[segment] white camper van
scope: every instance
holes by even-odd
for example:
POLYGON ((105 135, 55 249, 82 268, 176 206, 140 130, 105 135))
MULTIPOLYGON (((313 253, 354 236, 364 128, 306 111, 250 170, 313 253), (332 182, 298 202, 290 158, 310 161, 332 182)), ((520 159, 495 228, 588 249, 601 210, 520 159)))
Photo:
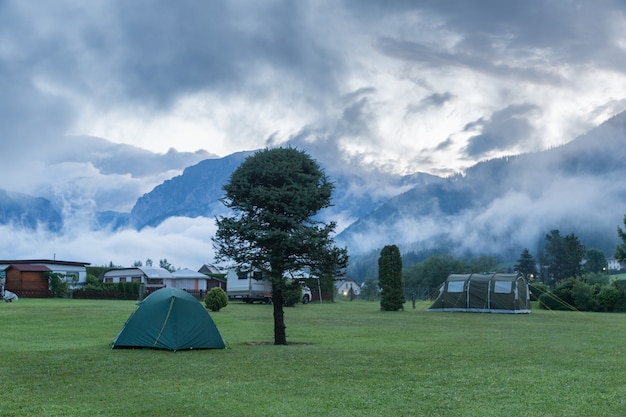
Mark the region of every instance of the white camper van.
MULTIPOLYGON (((247 303, 252 303, 256 301, 271 303, 272 299, 272 286, 270 281, 262 280, 260 271, 245 272, 232 269, 228 271, 226 276, 227 280, 227 295, 229 299, 236 299, 244 301, 247 303)), ((310 302, 312 298, 311 290, 307 287, 303 285, 302 294, 302 301, 305 305, 310 302)))

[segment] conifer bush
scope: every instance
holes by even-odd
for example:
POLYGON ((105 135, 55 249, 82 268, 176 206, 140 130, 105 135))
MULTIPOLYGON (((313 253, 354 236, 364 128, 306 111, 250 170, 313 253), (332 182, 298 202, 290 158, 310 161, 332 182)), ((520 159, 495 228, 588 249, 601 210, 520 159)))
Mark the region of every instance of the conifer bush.
POLYGON ((213 287, 207 294, 204 300, 206 308, 212 311, 216 312, 228 305, 228 298, 225 291, 218 287, 213 287))
POLYGON ((381 251, 378 262, 379 270, 379 285, 381 289, 381 310, 386 311, 396 311, 404 309, 403 305, 406 301, 404 295, 404 284, 402 272, 402 260, 399 248, 395 245, 387 245, 381 251))

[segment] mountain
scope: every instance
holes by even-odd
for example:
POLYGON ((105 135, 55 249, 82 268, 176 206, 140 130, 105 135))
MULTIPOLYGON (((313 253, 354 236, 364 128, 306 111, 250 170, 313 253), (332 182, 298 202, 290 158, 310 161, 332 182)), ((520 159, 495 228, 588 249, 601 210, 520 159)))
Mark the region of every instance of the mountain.
POLYGON ((0 224, 12 226, 19 229, 27 229, 34 230, 40 227, 50 231, 57 232, 62 229, 63 223, 61 216, 55 209, 50 201, 44 198, 31 196, 24 194, 0 190, 0 224))
POLYGON ((475 255, 488 254, 515 260, 525 247, 534 252, 543 248, 543 237, 553 229, 559 229, 563 234, 575 233, 587 247, 601 249, 610 257, 617 243, 616 227, 621 224, 626 208, 626 129, 626 113, 622 113, 587 133, 566 144, 546 151, 486 161, 477 164, 464 173, 436 182, 419 185, 391 199, 372 212, 362 217, 339 234, 336 239, 350 248, 353 254, 366 253, 387 244, 398 244, 405 252, 442 249, 457 255, 475 255))
POLYGON ((130 213, 130 223, 134 228, 139 229, 148 226, 156 226, 169 217, 179 216, 188 217, 211 217, 220 212, 222 205, 219 200, 223 195, 222 186, 228 179, 231 174, 251 152, 238 152, 222 158, 208 159, 185 169, 182 174, 164 182, 139 198, 130 213))
MULTIPOLYGON (((481 162, 463 173, 446 178, 420 173, 404 176, 381 172, 355 162, 331 160, 311 153, 336 185, 331 206, 320 213, 321 221, 338 221, 337 243, 348 248, 352 263, 357 264, 360 257, 375 254, 386 244, 399 244, 405 258, 417 259, 421 254, 445 251, 459 256, 492 255, 507 261, 515 260, 525 247, 535 255, 542 249, 544 236, 555 228, 565 235, 574 232, 587 248, 599 248, 609 257, 617 244, 616 227, 622 224, 626 206, 626 113, 622 113, 564 145, 547 150, 481 162)), ((115 230, 131 228, 137 230, 157 226, 170 217, 209 218, 225 213, 226 209, 220 201, 223 194, 222 186, 243 160, 254 152, 240 152, 221 158, 204 158, 205 153, 155 155, 93 138, 87 141, 68 142, 47 156, 52 165, 45 165, 48 178, 33 176, 49 194, 28 192, 39 197, 0 190, 0 224, 24 229, 53 231, 47 238, 66 239, 61 233, 72 230, 76 238, 88 235, 85 229, 101 229, 100 240, 115 230)), ((130 230, 123 240, 145 238, 130 230)), ((174 234, 180 222, 167 230, 174 234)), ((11 176, 16 181, 27 176, 11 176)))
MULTIPOLYGON (((226 157, 206 160, 185 169, 182 174, 164 182, 138 199, 130 214, 130 223, 136 230, 148 226, 155 227, 169 217, 177 216, 190 217, 213 217, 227 212, 220 200, 223 196, 222 185, 227 182, 231 174, 243 161, 255 152, 249 151, 232 154, 226 157)), ((406 176, 378 173, 366 176, 349 171, 344 174, 337 174, 330 179, 336 184, 333 199, 333 206, 320 215, 326 220, 344 219, 344 222, 351 222, 372 210, 390 197, 419 184, 441 181, 440 178, 427 174, 417 174, 406 176)))

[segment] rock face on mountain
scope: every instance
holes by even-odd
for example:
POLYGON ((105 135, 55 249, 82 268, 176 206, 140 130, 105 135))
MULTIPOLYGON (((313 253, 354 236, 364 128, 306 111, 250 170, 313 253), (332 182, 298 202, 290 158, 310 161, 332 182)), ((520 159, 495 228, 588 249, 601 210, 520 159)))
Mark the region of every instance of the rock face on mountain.
MULTIPOLYGON (((227 212, 220 200, 223 196, 222 186, 228 181, 231 174, 252 152, 240 152, 222 158, 206 160, 184 170, 182 174, 165 182, 140 198, 131 211, 130 220, 132 227, 139 229, 148 226, 155 226, 172 216, 195 217, 213 217, 227 212)), ((425 184, 442 179, 426 174, 417 174, 409 176, 403 176, 388 174, 379 174, 368 177, 349 172, 344 174, 329 177, 336 184, 332 202, 333 206, 324 211, 321 215, 326 220, 335 220, 339 217, 352 221, 369 212, 392 196, 396 195, 418 184, 425 184)))
POLYGON ((626 114, 621 114, 565 145, 541 152, 481 162, 470 169, 463 175, 458 175, 441 182, 420 185, 390 200, 374 211, 360 218, 339 235, 338 239, 357 253, 375 249, 386 243, 398 243, 406 250, 442 248, 456 254, 490 254, 516 256, 526 247, 534 251, 542 247, 545 235, 553 229, 576 234, 586 246, 602 249, 609 257, 617 243, 616 227, 621 224, 626 208, 626 124, 626 114))
POLYGON ((222 204, 218 201, 223 195, 222 186, 229 178, 231 174, 251 152, 240 152, 221 158, 204 160, 193 166, 186 168, 182 174, 164 182, 138 199, 130 214, 130 223, 134 228, 139 229, 148 226, 156 226, 169 217, 179 216, 192 218, 202 216, 211 217, 220 212, 222 204))
POLYGON ((50 231, 57 232, 62 229, 63 223, 61 216, 54 208, 50 201, 46 199, 13 192, 8 192, 4 190, 0 190, 0 224, 14 226, 12 227, 34 230, 40 227, 50 231))

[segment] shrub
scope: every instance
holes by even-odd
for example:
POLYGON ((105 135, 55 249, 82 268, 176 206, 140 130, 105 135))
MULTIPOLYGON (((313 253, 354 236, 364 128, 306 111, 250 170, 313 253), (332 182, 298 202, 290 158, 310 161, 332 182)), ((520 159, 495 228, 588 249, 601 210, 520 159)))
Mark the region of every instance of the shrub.
POLYGON ((578 310, 585 311, 593 311, 597 309, 595 297, 595 288, 594 286, 580 280, 576 280, 573 285, 571 291, 573 301, 575 306, 578 310))
POLYGON ((602 285, 600 286, 608 285, 610 282, 610 278, 608 274, 604 273, 587 273, 582 276, 583 281, 591 285, 602 285))
POLYGON ((531 297, 531 301, 538 301, 540 296, 544 293, 549 292, 549 287, 545 284, 543 282, 537 281, 533 281, 533 282, 529 284, 529 287, 531 292, 530 297, 531 297))
POLYGON ((206 308, 212 311, 216 312, 228 305, 228 298, 224 290, 218 287, 213 287, 207 294, 204 301, 206 308))
POLYGON ((540 307, 543 308, 553 310, 570 310, 575 309, 575 304, 572 292, 572 290, 576 282, 576 279, 568 279, 563 281, 551 292, 550 291, 542 293, 539 297, 540 307))
POLYGON ((70 283, 66 279, 64 275, 60 273, 53 272, 48 275, 49 286, 54 296, 58 298, 63 298, 67 297, 71 294, 70 287, 70 283))
POLYGON ((608 285, 603 287, 597 295, 597 300, 598 306, 601 311, 611 312, 624 311, 626 308, 626 293, 616 285, 608 285))

